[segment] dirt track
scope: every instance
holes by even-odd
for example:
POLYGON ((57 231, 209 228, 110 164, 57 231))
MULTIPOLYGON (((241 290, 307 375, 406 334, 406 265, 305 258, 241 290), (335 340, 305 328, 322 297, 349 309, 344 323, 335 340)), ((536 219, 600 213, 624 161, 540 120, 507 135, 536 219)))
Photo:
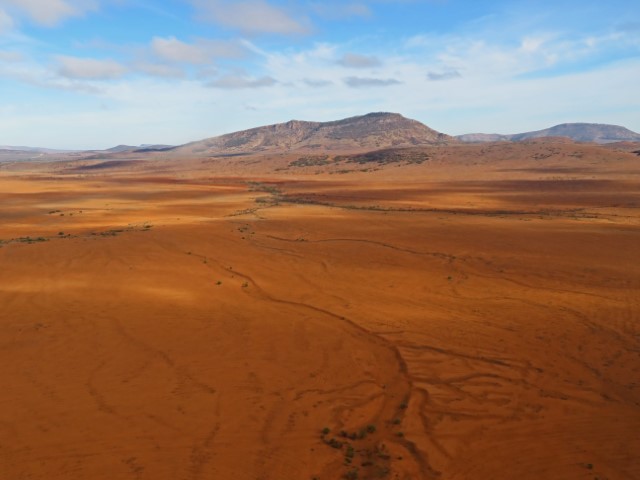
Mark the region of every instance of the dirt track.
POLYGON ((503 163, 489 176, 440 170, 417 180, 422 165, 373 174, 251 177, 185 178, 141 172, 119 175, 0 174, 0 253, 0 369, 0 477, 10 479, 336 479, 357 470, 359 478, 426 479, 640 479, 640 221, 637 171, 606 175, 620 164, 555 179, 547 173, 508 170, 503 163))

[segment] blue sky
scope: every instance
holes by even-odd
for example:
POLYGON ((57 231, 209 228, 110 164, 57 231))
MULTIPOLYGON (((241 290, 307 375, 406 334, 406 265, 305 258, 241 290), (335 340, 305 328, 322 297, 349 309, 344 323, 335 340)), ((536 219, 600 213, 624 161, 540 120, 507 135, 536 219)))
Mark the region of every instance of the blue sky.
POLYGON ((640 1, 544 0, 533 1, 393 0, 239 0, 0 0, 0 145, 24 145, 57 148, 107 148, 117 144, 183 143, 241 129, 295 119, 325 121, 376 111, 395 111, 445 133, 512 133, 540 129, 564 122, 612 123, 640 130, 640 1))

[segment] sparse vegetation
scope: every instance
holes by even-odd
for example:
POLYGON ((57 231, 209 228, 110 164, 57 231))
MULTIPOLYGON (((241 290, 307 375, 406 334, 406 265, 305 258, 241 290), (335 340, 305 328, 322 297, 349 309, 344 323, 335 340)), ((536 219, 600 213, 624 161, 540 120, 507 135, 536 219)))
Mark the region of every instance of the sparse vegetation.
POLYGON ((358 480, 359 476, 358 471, 358 469, 351 469, 353 470, 349 470, 345 475, 345 478, 348 480, 358 480))
POLYGON ((319 166, 323 166, 329 164, 329 155, 309 155, 307 156, 303 156, 296 160, 289 163, 289 167, 302 167, 319 166))
POLYGON ((265 192, 274 195, 280 194, 280 191, 275 185, 271 185, 260 182, 248 182, 249 187, 249 191, 265 192))
POLYGON ((20 237, 14 240, 18 241, 16 242, 32 244, 33 243, 44 242, 48 241, 48 239, 44 237, 32 237, 29 236, 25 237, 20 237))
POLYGON ((355 454, 355 451, 353 447, 354 446, 348 445, 345 454, 345 460, 347 463, 351 463, 353 458, 355 454))
POLYGON ((422 164, 430 158, 427 153, 419 149, 384 149, 362 154, 345 156, 335 156, 335 163, 351 163, 364 164, 375 163, 379 165, 396 164, 422 164))
MULTIPOLYGON (((253 192, 255 191, 268 193, 271 195, 268 197, 257 197, 254 202, 264 205, 270 206, 279 204, 280 198, 282 194, 280 190, 276 186, 267 184, 260 182, 248 182, 249 190, 253 192)), ((237 212, 237 215, 241 215, 249 213, 253 213, 258 209, 248 209, 243 211, 237 212)))
POLYGON ((330 431, 326 426, 322 431, 321 440, 328 446, 342 452, 343 458, 343 466, 350 467, 357 462, 360 467, 353 467, 343 473, 343 478, 359 478, 353 475, 362 475, 366 478, 384 478, 391 471, 386 463, 390 460, 391 456, 385 444, 380 442, 379 439, 370 437, 378 430, 375 424, 369 424, 355 431, 340 430, 339 436, 346 440, 339 440, 334 437, 330 438, 325 437, 330 431))
POLYGON ((343 445, 343 443, 336 439, 334 438, 332 438, 326 443, 330 446, 335 449, 341 449, 343 445))

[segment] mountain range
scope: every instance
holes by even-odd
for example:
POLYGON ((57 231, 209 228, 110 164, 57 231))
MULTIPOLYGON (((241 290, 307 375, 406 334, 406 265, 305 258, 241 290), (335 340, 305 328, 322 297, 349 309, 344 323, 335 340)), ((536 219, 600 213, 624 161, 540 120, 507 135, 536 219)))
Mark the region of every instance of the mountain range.
POLYGON ((184 155, 238 155, 249 153, 276 151, 359 150, 369 150, 381 148, 440 144, 455 141, 453 137, 438 132, 417 121, 409 119, 395 113, 370 113, 370 114, 329 122, 313 122, 294 120, 284 123, 255 128, 198 141, 174 148, 173 152, 184 155))
POLYGON ((590 142, 602 144, 626 141, 636 142, 640 142, 640 134, 634 132, 624 127, 620 126, 604 124, 582 123, 565 123, 542 130, 509 135, 495 134, 485 134, 481 133, 461 135, 454 137, 460 141, 478 143, 504 141, 525 141, 533 139, 551 137, 565 137, 577 142, 590 142))
POLYGON ((0 152, 25 152, 37 154, 52 153, 63 153, 71 151, 69 150, 61 150, 45 148, 34 147, 22 146, 14 146, 0 145, 0 152))
MULTIPOLYGON (((515 134, 491 134, 477 133, 461 135, 454 137, 438 132, 415 120, 408 119, 397 113, 378 112, 329 122, 316 122, 293 120, 283 123, 259 127, 209 138, 178 146, 145 144, 138 146, 120 145, 106 150, 86 152, 103 157, 114 157, 118 155, 134 153, 167 153, 173 156, 231 156, 257 153, 339 151, 369 151, 390 148, 458 143, 519 142, 553 137, 556 141, 592 142, 602 144, 618 142, 640 142, 640 134, 616 125, 584 123, 565 123, 542 130, 515 134)), ((0 156, 29 152, 34 154, 61 153, 65 151, 41 148, 0 146, 0 156)))

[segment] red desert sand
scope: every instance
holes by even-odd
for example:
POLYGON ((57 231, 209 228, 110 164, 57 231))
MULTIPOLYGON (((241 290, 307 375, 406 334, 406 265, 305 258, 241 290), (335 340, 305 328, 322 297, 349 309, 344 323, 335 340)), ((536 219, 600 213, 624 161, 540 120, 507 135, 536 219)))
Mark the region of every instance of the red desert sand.
POLYGON ((632 153, 595 146, 552 141, 523 144, 461 145, 408 150, 387 158, 329 159, 283 155, 205 159, 172 159, 0 164, 0 476, 1 480, 164 480, 403 479, 484 480, 493 479, 638 480, 640 469, 640 158, 632 153))

